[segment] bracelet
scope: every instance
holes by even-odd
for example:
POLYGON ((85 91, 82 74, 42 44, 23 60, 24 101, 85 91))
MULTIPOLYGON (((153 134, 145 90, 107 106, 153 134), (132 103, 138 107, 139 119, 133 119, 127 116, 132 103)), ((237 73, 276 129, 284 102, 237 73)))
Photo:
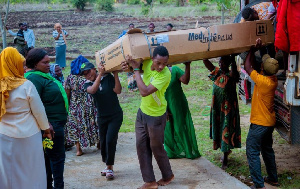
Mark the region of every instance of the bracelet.
POLYGON ((140 71, 140 69, 139 68, 135 68, 132 70, 136 71, 140 71))

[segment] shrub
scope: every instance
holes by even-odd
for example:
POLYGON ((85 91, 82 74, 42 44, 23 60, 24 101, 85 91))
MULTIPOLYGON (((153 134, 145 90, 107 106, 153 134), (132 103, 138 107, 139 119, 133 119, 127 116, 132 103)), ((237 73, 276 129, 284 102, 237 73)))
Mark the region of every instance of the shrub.
POLYGON ((200 7, 200 11, 203 12, 204 12, 208 10, 208 6, 206 5, 201 5, 200 7))
POLYGON ((99 10, 104 10, 108 12, 112 12, 114 10, 113 3, 114 5, 114 0, 98 0, 97 7, 99 10))
POLYGON ((87 1, 88 0, 71 0, 71 3, 78 9, 83 11, 86 5, 87 1))
POLYGON ((142 4, 142 10, 141 11, 143 15, 148 15, 151 7, 150 5, 142 4))
POLYGON ((132 5, 140 4, 140 0, 127 0, 127 4, 132 5))

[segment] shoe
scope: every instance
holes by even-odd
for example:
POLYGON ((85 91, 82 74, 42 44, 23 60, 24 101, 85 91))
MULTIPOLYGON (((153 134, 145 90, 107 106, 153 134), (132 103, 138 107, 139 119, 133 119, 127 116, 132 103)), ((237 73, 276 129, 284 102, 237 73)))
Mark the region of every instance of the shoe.
POLYGON ((106 176, 106 174, 108 170, 109 169, 105 169, 101 171, 101 176, 106 176))
POLYGON ((265 182, 273 186, 279 187, 281 185, 277 182, 274 182, 269 180, 268 177, 264 177, 264 182, 265 182))
POLYGON ((106 179, 109 180, 113 180, 114 178, 114 174, 113 170, 107 170, 106 173, 106 179))

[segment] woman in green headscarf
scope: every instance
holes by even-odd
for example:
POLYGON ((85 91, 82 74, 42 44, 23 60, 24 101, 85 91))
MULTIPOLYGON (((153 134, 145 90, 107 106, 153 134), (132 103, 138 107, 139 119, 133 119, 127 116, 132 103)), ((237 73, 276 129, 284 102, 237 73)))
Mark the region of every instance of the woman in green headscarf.
POLYGON ((47 174, 47 182, 48 188, 52 188, 52 174, 54 181, 54 188, 64 188, 63 176, 64 168, 65 157, 64 136, 64 127, 67 121, 68 101, 66 93, 61 83, 49 74, 50 68, 50 59, 45 50, 37 48, 30 50, 26 58, 26 66, 32 70, 25 73, 25 77, 32 82, 35 86, 40 96, 45 108, 48 120, 53 127, 55 133, 55 137, 53 139, 54 144, 52 149, 46 149, 45 154, 47 174))

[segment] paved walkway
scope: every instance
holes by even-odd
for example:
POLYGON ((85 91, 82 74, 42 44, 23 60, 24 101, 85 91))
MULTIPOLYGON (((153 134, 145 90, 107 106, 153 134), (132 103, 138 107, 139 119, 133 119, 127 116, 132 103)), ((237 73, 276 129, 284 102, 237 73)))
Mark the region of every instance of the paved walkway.
MULTIPOLYGON (((134 133, 120 133, 117 147, 116 158, 114 169, 116 177, 114 181, 107 181, 104 177, 100 176, 100 172, 105 166, 101 161, 101 156, 100 151, 97 151, 95 147, 89 148, 84 150, 85 154, 83 156, 77 157, 75 147, 66 153, 67 157, 65 167, 65 189, 96 189, 100 188, 107 189, 111 188, 116 189, 134 189, 142 185, 143 183, 135 148, 135 137, 134 133)), ((174 159, 170 160, 175 177, 175 178, 168 186, 158 187, 161 189, 238 189, 250 188, 235 178, 230 176, 220 168, 215 166, 205 158, 202 157, 195 160, 183 159, 174 159)), ((156 163, 155 159, 153 159, 153 163, 157 181, 161 178, 160 172, 156 163)))

